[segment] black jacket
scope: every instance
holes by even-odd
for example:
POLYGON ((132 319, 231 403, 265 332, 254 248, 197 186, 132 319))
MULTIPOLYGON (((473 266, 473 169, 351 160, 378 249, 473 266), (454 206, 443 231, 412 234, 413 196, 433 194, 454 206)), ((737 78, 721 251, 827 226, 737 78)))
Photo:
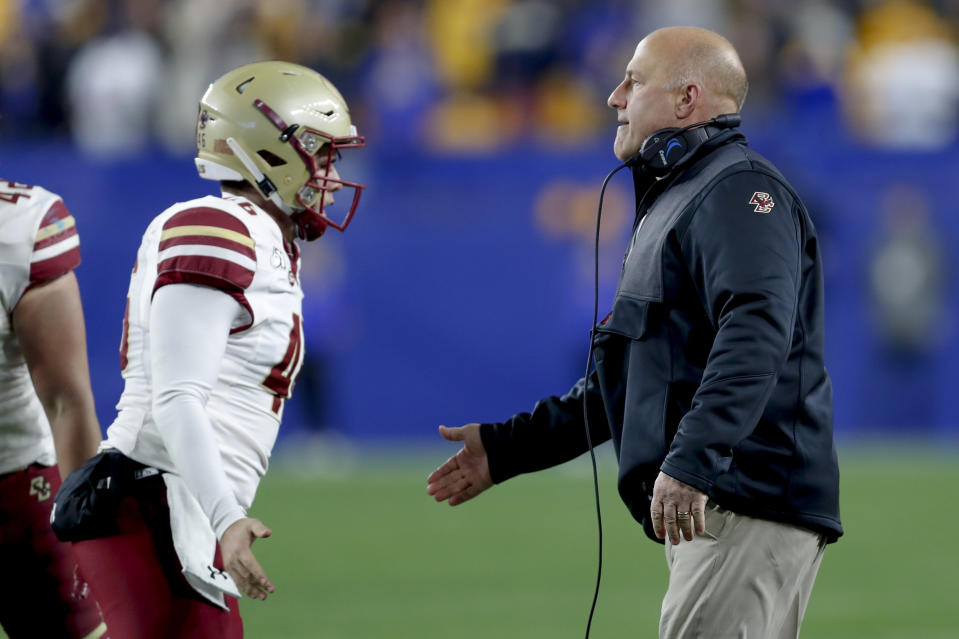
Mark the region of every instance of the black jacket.
POLYGON ((539 401, 531 413, 519 413, 504 423, 482 425, 481 432, 494 482, 568 461, 587 450, 583 416, 583 396, 586 392, 593 444, 612 438, 619 461, 619 492, 632 514, 655 540, 648 514, 653 485, 659 470, 702 491, 723 507, 747 515, 804 526, 834 540, 842 534, 838 502, 839 475, 832 428, 832 386, 824 366, 822 265, 816 231, 802 202, 775 166, 750 149, 738 130, 726 130, 709 139, 691 160, 659 182, 633 170, 638 202, 636 224, 610 315, 595 329, 594 372, 565 395, 539 401))

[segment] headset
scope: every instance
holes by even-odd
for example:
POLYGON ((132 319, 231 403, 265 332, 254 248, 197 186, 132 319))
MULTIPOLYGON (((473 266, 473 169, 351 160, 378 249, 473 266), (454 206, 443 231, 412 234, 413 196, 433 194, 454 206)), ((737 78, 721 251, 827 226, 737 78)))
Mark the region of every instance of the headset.
POLYGON ((738 113, 722 114, 710 120, 695 123, 682 128, 666 128, 656 131, 645 139, 639 151, 624 164, 628 166, 639 166, 649 174, 658 177, 665 176, 678 166, 683 164, 691 158, 706 141, 722 130, 737 127, 741 122, 741 117, 738 113))
MULTIPOLYGON (((588 617, 585 638, 589 639, 591 625, 598 599, 602 573, 603 555, 603 533, 596 461, 589 428, 588 411, 588 381, 593 365, 593 356, 598 315, 599 271, 599 247, 603 198, 610 179, 619 171, 628 167, 637 167, 646 174, 658 178, 664 177, 696 155, 704 143, 723 130, 738 127, 742 121, 739 113, 730 113, 680 128, 666 128, 656 131, 646 138, 637 153, 611 171, 603 181, 598 205, 594 251, 594 304, 588 353, 584 378, 586 382, 582 400, 585 432, 592 465, 595 505, 598 529, 598 568, 593 598, 588 617)), ((652 183, 637 204, 637 212, 653 189, 652 183)))

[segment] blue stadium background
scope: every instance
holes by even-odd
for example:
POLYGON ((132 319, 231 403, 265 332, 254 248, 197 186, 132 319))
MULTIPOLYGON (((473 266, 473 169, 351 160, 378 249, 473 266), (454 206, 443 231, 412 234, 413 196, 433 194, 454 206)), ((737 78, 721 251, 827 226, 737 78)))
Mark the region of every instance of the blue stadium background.
MULTIPOLYGON (((369 185, 347 234, 332 232, 304 251, 305 322, 308 358, 280 434, 327 432, 364 442, 433 439, 437 424, 502 419, 570 386, 582 373, 592 310, 592 234, 599 186, 615 162, 610 149, 616 118, 604 103, 640 35, 665 24, 699 24, 727 34, 739 50, 752 82, 742 127, 754 147, 778 164, 804 198, 823 237, 827 284, 828 365, 835 384, 836 428, 842 437, 889 435, 955 441, 959 424, 953 404, 959 357, 959 270, 952 247, 959 246, 959 98, 959 5, 953 2, 759 2, 630 1, 440 0, 237 2, 226 15, 214 4, 168 0, 77 0, 71 3, 0 0, 0 176, 58 191, 78 220, 84 257, 80 271, 97 411, 105 428, 122 389, 118 363, 120 328, 128 278, 141 233, 151 218, 172 203, 213 192, 214 185, 196 177, 188 147, 197 96, 209 80, 236 63, 274 57, 298 60, 330 75, 347 96, 369 147, 344 158, 340 173, 369 185), (916 313, 927 313, 918 343, 894 349, 883 330, 876 294, 895 292, 901 278, 870 281, 876 257, 898 233, 888 220, 919 208, 929 249, 942 255, 929 296, 917 298, 916 313), (918 49, 923 64, 901 66, 918 49), (914 89, 908 82, 942 72, 914 89), (871 113, 888 101, 899 110, 871 113)), ((630 221, 631 185, 621 173, 608 194, 601 266, 600 313, 609 305, 630 221)))
MULTIPOLYGON (((310 361, 287 412, 283 433, 325 427, 360 440, 433 437, 436 424, 496 419, 530 408, 538 397, 563 392, 581 375, 591 315, 590 219, 604 173, 616 164, 609 149, 610 134, 591 148, 562 153, 521 146, 487 157, 437 156, 415 150, 399 153, 380 150, 372 143, 361 162, 343 161, 368 185, 354 223, 344 235, 332 232, 306 248, 304 315, 310 361), (536 214, 538 200, 552 187, 578 196, 586 232, 560 234, 545 227, 536 214), (326 251, 338 255, 329 272, 321 255, 326 251)), ((959 430, 953 401, 959 345, 954 325, 959 312, 955 279, 950 277, 938 346, 905 361, 888 355, 879 334, 867 283, 870 254, 882 237, 878 202, 885 185, 910 184, 929 194, 932 225, 945 247, 958 246, 959 148, 930 154, 874 153, 858 146, 826 119, 789 117, 755 123, 747 114, 743 127, 753 144, 795 181, 825 239, 827 275, 828 364, 835 386, 837 432, 846 435, 878 431, 891 435, 955 436, 959 430)), ((0 144, 0 174, 43 185, 63 195, 79 222, 84 262, 78 272, 84 301, 95 396, 102 425, 109 424, 122 387, 118 362, 120 327, 128 279, 141 233, 151 217, 173 202, 212 192, 212 184, 196 177, 191 158, 150 154, 122 161, 91 161, 78 155, 68 142, 54 140, 38 145, 0 144)), ((625 176, 614 181, 612 223, 622 230, 629 183, 625 176)), ((616 277, 615 268, 604 268, 600 308, 609 303, 616 277)), ((604 240, 604 252, 613 266, 624 242, 622 232, 604 240)), ((956 274, 955 256, 949 253, 946 273, 956 274)))

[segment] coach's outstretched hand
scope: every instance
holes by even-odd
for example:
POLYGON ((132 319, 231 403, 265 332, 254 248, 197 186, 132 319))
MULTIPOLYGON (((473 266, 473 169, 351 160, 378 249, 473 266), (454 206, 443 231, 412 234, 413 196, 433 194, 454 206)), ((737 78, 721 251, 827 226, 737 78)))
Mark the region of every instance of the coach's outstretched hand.
POLYGON ((272 594, 275 589, 251 551, 251 546, 256 539, 269 537, 273 532, 256 518, 245 518, 236 521, 226 529, 220 541, 220 547, 225 568, 241 591, 253 599, 265 600, 268 593, 272 594))
POLYGON ((461 427, 451 428, 439 425, 439 433, 445 440, 465 442, 463 448, 428 476, 427 493, 433 496, 436 501, 448 500, 452 507, 469 500, 494 485, 490 473, 487 455, 480 436, 480 424, 472 423, 461 427))

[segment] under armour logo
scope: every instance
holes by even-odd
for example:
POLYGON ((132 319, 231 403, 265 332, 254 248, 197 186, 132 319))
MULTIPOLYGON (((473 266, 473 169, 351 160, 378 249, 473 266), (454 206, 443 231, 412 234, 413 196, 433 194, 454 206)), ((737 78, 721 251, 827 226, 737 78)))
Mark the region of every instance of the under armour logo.
POLYGON ((47 500, 51 497, 51 484, 44 476, 36 476, 30 480, 29 496, 37 496, 37 501, 40 502, 47 500))
POLYGON ((228 579, 228 575, 222 570, 218 569, 211 565, 208 565, 207 568, 210 573, 210 579, 215 580, 216 578, 220 578, 226 580, 228 579))

